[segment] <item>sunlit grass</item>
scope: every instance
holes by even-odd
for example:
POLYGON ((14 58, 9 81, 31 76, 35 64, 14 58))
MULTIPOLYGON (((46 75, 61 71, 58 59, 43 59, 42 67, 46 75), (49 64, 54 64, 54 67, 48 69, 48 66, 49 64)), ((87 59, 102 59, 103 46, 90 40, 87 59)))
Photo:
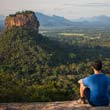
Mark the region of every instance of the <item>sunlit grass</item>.
POLYGON ((59 35, 68 36, 76 36, 76 37, 80 36, 84 36, 84 34, 76 33, 59 33, 59 35))

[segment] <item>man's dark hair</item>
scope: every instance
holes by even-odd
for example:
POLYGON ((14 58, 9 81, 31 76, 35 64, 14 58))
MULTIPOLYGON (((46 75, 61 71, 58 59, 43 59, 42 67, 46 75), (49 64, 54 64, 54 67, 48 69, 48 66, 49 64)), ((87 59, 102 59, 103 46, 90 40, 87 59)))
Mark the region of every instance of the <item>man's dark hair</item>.
POLYGON ((100 71, 102 68, 102 61, 101 60, 98 60, 94 61, 93 65, 94 69, 97 69, 95 70, 100 71))

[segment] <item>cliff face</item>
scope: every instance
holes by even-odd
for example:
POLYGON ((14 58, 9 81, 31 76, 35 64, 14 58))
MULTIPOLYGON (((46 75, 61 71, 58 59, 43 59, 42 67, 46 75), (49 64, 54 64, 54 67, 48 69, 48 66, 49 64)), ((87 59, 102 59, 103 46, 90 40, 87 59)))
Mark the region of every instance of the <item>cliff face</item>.
POLYGON ((8 30, 9 30, 14 26, 19 27, 23 27, 30 28, 34 29, 38 31, 39 29, 39 22, 35 14, 36 13, 29 11, 31 12, 27 12, 17 13, 14 15, 7 16, 5 22, 7 31, 8 30))

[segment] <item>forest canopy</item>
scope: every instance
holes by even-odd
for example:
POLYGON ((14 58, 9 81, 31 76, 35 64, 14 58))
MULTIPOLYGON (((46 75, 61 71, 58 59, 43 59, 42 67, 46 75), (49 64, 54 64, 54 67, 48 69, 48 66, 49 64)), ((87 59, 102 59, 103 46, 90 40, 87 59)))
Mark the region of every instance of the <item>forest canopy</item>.
POLYGON ((0 102, 20 102, 47 101, 70 100, 78 99, 79 95, 79 84, 78 86, 77 82, 79 79, 89 75, 92 74, 91 64, 93 60, 98 59, 102 59, 104 64, 104 72, 109 73, 110 71, 109 66, 110 68, 110 51, 109 47, 93 46, 95 47, 88 45, 72 45, 69 40, 64 41, 64 37, 60 38, 54 40, 46 36, 39 34, 34 30, 24 28, 20 27, 14 27, 10 30, 5 32, 4 34, 0 35, 0 102))

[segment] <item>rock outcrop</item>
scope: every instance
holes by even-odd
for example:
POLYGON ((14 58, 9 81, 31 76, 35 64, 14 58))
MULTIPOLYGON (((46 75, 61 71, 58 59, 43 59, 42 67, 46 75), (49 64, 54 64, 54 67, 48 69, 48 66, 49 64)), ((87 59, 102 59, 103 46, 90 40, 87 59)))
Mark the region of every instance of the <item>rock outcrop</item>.
POLYGON ((34 29, 38 31, 39 29, 39 22, 34 12, 30 11, 26 11, 24 12, 17 12, 16 14, 7 16, 5 22, 7 31, 8 30, 10 30, 13 26, 20 27, 24 27, 34 29))
POLYGON ((49 102, 45 103, 14 103, 4 104, 0 104, 0 110, 110 110, 110 107, 91 107, 90 105, 86 104, 77 104, 77 102, 75 101, 68 101, 66 102, 51 102, 47 103, 49 102))

